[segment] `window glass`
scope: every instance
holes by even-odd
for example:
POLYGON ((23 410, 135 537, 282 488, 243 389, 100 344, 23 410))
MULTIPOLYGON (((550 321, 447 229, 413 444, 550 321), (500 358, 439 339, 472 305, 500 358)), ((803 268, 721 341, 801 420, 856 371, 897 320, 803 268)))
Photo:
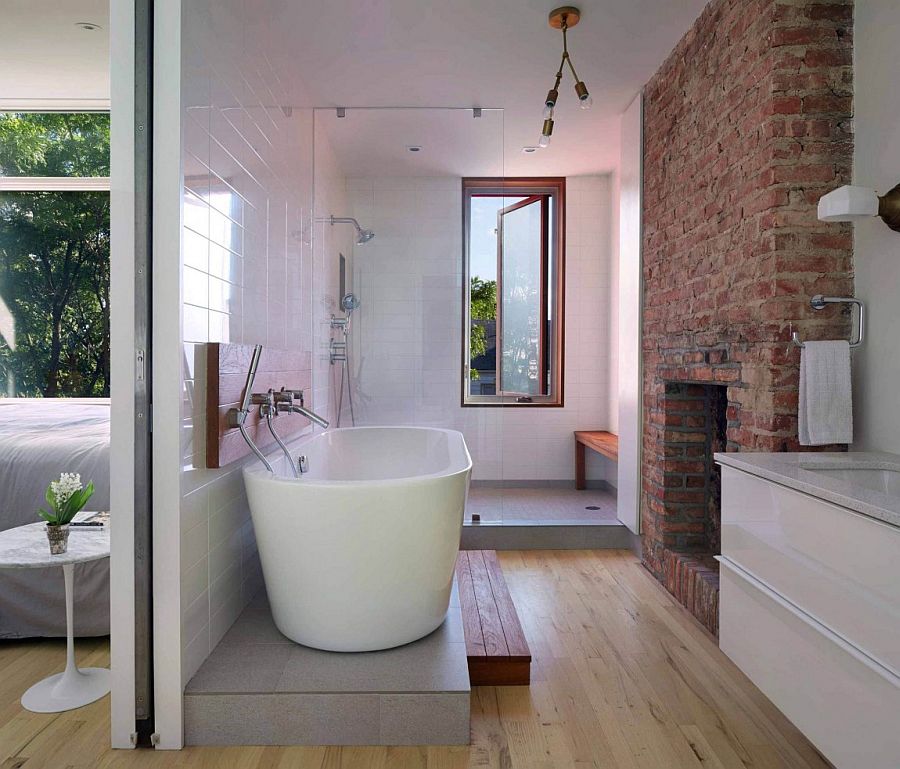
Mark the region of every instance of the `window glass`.
POLYGON ((561 235, 556 226, 564 192, 564 180, 537 180, 532 184, 507 183, 503 180, 464 180, 465 200, 465 272, 468 289, 464 310, 469 331, 464 340, 463 404, 508 405, 562 405, 561 364, 562 326, 556 289, 562 275, 561 235))
MULTIPOLYGON (((103 397, 109 395, 109 192, 49 189, 24 191, 0 191, 0 395, 38 397, 103 397)), ((105 114, 24 114, 0 113, 0 177, 104 177, 109 175, 109 117, 105 114)))
POLYGON ((9 177, 109 177, 109 115, 105 113, 0 113, 0 176, 9 177))

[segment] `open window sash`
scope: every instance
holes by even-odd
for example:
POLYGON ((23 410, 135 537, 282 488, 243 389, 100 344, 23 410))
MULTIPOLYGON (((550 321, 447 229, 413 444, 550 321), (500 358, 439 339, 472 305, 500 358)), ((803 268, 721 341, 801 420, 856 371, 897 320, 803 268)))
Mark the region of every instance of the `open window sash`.
POLYGON ((549 211, 549 195, 533 195, 500 209, 497 214, 497 274, 498 278, 496 379, 498 394, 526 402, 533 396, 548 394, 548 302, 547 289, 549 265, 548 243, 549 211))

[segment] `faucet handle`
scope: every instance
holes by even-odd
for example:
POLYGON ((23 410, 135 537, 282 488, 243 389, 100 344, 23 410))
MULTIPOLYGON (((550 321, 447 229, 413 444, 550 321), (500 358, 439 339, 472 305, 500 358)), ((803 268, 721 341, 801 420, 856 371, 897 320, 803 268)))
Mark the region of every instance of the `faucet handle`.
POLYGON ((295 400, 299 401, 302 407, 304 404, 304 390, 300 389, 296 390, 288 389, 282 387, 280 393, 277 394, 286 400, 292 401, 295 400))
POLYGON ((274 402, 274 393, 271 389, 265 393, 252 393, 250 400, 251 405, 268 406, 274 402))

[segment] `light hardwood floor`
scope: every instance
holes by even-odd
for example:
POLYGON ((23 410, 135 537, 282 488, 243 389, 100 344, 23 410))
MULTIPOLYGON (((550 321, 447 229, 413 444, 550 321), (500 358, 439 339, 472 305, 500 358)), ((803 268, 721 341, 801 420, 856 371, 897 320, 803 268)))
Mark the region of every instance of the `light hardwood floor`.
MULTIPOLYGON (((62 642, 0 643, 0 769, 174 767, 222 769, 460 768, 473 767, 556 769, 567 767, 596 767, 606 769, 776 769, 825 769, 829 766, 785 718, 731 664, 708 635, 649 576, 630 552, 605 550, 504 552, 499 556, 533 654, 532 687, 485 687, 472 690, 472 746, 459 748, 298 748, 294 747, 194 748, 175 753, 109 750, 108 698, 82 709, 59 715, 37 715, 21 710, 18 697, 31 683, 60 668, 65 657, 62 642)), ((79 664, 107 664, 109 648, 105 639, 79 642, 79 664)))

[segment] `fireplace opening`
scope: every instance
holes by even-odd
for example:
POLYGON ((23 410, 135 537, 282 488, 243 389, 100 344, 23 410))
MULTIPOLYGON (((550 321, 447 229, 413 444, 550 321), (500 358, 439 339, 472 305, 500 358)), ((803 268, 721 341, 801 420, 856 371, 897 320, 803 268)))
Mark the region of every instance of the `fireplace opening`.
POLYGON ((680 603, 714 634, 718 631, 718 562, 713 557, 720 552, 721 500, 720 470, 714 460, 714 453, 727 449, 728 413, 727 386, 679 382, 667 382, 665 386, 663 401, 662 482, 658 490, 656 525, 649 538, 656 540, 646 543, 657 550, 653 561, 661 571, 657 576, 680 603))

